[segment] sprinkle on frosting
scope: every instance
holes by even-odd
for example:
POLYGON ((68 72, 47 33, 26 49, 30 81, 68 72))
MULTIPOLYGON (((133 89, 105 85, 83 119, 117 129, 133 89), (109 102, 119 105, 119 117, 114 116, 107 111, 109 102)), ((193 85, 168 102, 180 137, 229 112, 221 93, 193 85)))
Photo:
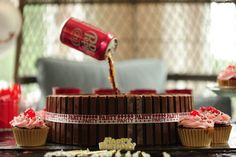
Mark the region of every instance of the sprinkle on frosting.
POLYGON ((36 115, 33 109, 32 108, 28 108, 30 109, 27 109, 24 111, 24 115, 28 118, 32 118, 36 116, 36 115))
POLYGON ((32 108, 28 108, 30 109, 27 109, 22 113, 19 115, 14 117, 12 121, 10 121, 10 124, 14 127, 24 128, 28 129, 41 128, 46 127, 43 116, 43 112, 41 111, 35 112, 32 108))
POLYGON ((207 107, 200 107, 199 112, 204 113, 210 113, 208 112, 212 113, 219 114, 222 112, 220 111, 214 107, 210 106, 207 107))
POLYGON ((191 111, 190 115, 195 116, 200 116, 200 115, 199 111, 195 110, 191 111))
POLYGON ((236 78, 236 66, 232 65, 230 65, 225 68, 227 69, 225 69, 219 73, 218 77, 216 78, 219 80, 228 80, 234 78, 236 78))
POLYGON ((208 118, 209 119, 213 120, 215 124, 217 124, 230 125, 231 117, 228 115, 215 108, 211 106, 207 107, 201 107, 199 110, 199 111, 202 115, 203 116, 208 118))

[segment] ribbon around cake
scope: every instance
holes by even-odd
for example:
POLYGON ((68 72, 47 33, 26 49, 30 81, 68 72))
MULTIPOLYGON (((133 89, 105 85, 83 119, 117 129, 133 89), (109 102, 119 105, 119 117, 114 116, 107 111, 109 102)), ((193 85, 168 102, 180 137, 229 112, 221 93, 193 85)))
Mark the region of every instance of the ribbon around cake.
POLYGON ((75 114, 65 114, 49 112, 45 112, 45 120, 51 122, 63 123, 72 124, 130 124, 151 123, 163 123, 174 122, 178 122, 180 118, 182 118, 190 114, 190 112, 170 113, 163 113, 143 114, 119 114, 99 115, 95 115, 75 114))

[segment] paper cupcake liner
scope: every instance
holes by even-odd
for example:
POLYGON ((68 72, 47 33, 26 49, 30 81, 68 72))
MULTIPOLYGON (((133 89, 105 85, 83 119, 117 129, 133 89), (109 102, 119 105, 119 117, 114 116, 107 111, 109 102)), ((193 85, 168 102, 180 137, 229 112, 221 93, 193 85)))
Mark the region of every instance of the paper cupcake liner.
POLYGON ((195 147, 205 147, 210 146, 212 140, 214 129, 215 128, 200 129, 196 129, 182 128, 178 128, 178 132, 182 145, 186 146, 195 147))
POLYGON ((214 130, 212 143, 227 143, 229 138, 232 127, 230 124, 229 126, 215 127, 214 130))
POLYGON ((48 127, 36 129, 23 129, 14 127, 13 130, 14 137, 18 146, 40 146, 45 144, 47 137, 47 136, 49 129, 48 127))

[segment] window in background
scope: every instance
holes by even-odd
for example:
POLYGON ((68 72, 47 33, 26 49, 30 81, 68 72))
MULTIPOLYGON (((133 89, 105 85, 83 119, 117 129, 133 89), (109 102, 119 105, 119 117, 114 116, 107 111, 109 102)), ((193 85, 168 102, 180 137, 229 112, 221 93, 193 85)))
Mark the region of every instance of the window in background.
POLYGON ((0 81, 12 82, 14 81, 13 78, 14 69, 15 53, 15 47, 14 47, 1 54, 0 55, 0 81))
POLYGON ((218 62, 236 62, 236 6, 234 3, 230 3, 222 4, 220 5, 216 3, 212 3, 211 6, 211 26, 210 33, 211 37, 210 41, 211 51, 210 51, 218 62))
MULTIPOLYGON (((114 57, 115 60, 122 60, 140 58, 162 58, 168 63, 169 74, 212 75, 216 75, 223 68, 227 65, 236 62, 234 55, 236 50, 236 12, 235 3, 203 3, 185 3, 181 2, 169 3, 121 3, 114 1, 111 3, 79 3, 48 4, 44 3, 26 4, 23 10, 24 21, 23 30, 23 44, 21 48, 21 52, 19 74, 20 77, 36 75, 35 63, 38 58, 45 56, 56 57, 81 61, 92 61, 92 59, 60 43, 59 38, 60 28, 62 24, 68 17, 73 16, 111 32, 118 37, 119 41, 118 49, 114 57)), ((166 88, 192 88, 194 95, 208 96, 214 94, 205 87, 216 82, 182 80, 176 81, 170 80, 166 88)), ((34 86, 33 90, 39 87, 34 86)))

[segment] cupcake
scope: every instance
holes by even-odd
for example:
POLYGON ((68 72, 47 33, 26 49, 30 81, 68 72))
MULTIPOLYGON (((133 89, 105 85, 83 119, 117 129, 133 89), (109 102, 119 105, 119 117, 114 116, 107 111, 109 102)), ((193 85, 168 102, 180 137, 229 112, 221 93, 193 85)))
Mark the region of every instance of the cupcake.
POLYGON ((217 80, 219 87, 235 87, 236 89, 236 66, 230 65, 225 68, 227 69, 225 69, 219 73, 219 74, 217 78, 217 80))
POLYGON ((208 118, 208 119, 212 119, 214 123, 214 131, 212 143, 215 144, 222 144, 227 143, 229 138, 232 127, 231 124, 231 117, 228 115, 213 107, 201 107, 200 110, 201 114, 202 114, 208 118))
POLYGON ((190 115, 185 117, 181 119, 180 120, 178 124, 178 132, 181 143, 185 146, 196 147, 203 147, 210 146, 212 140, 214 129, 214 125, 213 120, 207 118, 200 115, 199 111, 195 110, 193 110, 190 115))
POLYGON ((46 125, 44 121, 42 115, 43 117, 42 112, 35 112, 33 109, 29 108, 23 113, 13 118, 13 120, 9 123, 11 124, 15 140, 16 140, 16 144, 19 146, 40 146, 45 144, 49 128, 46 125))

